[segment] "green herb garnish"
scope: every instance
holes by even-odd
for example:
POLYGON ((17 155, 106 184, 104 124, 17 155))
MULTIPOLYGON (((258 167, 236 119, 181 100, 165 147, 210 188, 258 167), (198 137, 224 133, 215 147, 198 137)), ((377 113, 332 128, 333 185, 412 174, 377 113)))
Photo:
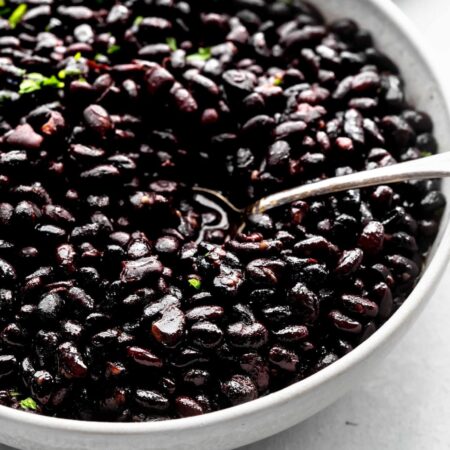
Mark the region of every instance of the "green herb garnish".
POLYGON ((428 151, 420 151, 420 153, 421 157, 425 157, 432 156, 432 153, 428 151))
POLYGON ((16 27, 20 22, 25 14, 28 8, 27 4, 22 3, 13 11, 8 20, 9 23, 12 29, 16 28, 16 27))
POLYGON ((58 79, 55 75, 50 76, 52 77, 44 77, 46 78, 42 81, 42 85, 45 86, 52 86, 58 88, 62 88, 64 87, 64 83, 58 79))
POLYGON ((30 397, 20 401, 20 406, 24 409, 29 410, 33 410, 33 411, 37 410, 37 403, 30 397))
POLYGON ((193 278, 189 278, 188 281, 189 285, 198 290, 201 288, 201 281, 199 279, 193 278))
POLYGON ((0 0, 0 7, 5 7, 6 5, 6 4, 5 0, 0 0))
POLYGON ((65 84, 55 76, 47 77, 39 73, 32 73, 26 74, 20 85, 19 90, 19 94, 26 94, 31 93, 37 91, 41 89, 45 86, 50 86, 58 88, 63 88, 65 84))
POLYGON ((121 50, 121 48, 120 46, 116 44, 112 44, 111 46, 110 44, 107 50, 107 54, 110 55, 115 53, 121 50))
POLYGON ((212 54, 211 52, 211 48, 207 47, 209 48, 199 48, 198 52, 194 54, 188 55, 186 59, 190 61, 206 61, 211 58, 212 54))
POLYGON ((18 391, 12 390, 8 392, 11 398, 12 396, 13 398, 17 397, 21 395, 18 391))
POLYGON ((283 78, 279 76, 277 76, 274 78, 273 85, 276 86, 281 86, 283 82, 283 78))
POLYGON ((79 61, 82 57, 82 56, 81 52, 77 52, 74 56, 75 57, 73 57, 75 61, 79 61))
POLYGON ((166 42, 170 49, 174 52, 178 50, 177 42, 175 38, 173 37, 168 37, 166 40, 166 42))
POLYGON ((65 68, 67 69, 63 69, 58 72, 58 78, 60 78, 62 80, 66 79, 69 76, 77 76, 82 74, 82 72, 80 69, 76 68, 65 68))
POLYGON ((108 62, 108 57, 106 55, 99 53, 98 53, 94 56, 94 60, 99 63, 104 63, 108 62))
POLYGON ((144 18, 143 16, 137 16, 134 21, 133 24, 133 25, 139 27, 142 22, 144 18))

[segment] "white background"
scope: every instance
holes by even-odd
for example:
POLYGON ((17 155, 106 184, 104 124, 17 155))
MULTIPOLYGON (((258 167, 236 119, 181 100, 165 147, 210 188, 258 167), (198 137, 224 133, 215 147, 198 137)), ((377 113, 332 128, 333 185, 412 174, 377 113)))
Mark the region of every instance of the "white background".
MULTIPOLYGON (((443 279, 431 303, 414 327, 364 385, 356 389, 329 408, 303 423, 283 433, 255 444, 244 447, 240 450, 439 450, 450 449, 450 268, 443 279)), ((441 63, 449 75, 448 80, 450 84, 450 0, 396 0, 396 2, 417 25, 428 42, 441 57, 441 63)), ((10 450, 0 444, 0 450, 10 450)))

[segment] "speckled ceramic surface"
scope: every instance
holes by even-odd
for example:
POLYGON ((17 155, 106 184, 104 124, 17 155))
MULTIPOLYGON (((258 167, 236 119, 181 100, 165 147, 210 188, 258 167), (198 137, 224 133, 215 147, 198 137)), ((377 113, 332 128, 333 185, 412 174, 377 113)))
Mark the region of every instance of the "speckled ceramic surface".
MULTIPOLYGON (((334 401, 358 383, 362 382, 365 376, 376 369, 377 364, 395 344, 425 306, 446 264, 449 252, 448 211, 427 268, 427 270, 409 299, 386 325, 367 341, 350 354, 314 376, 281 391, 247 404, 203 416, 160 423, 136 424, 107 424, 78 422, 34 416, 29 414, 0 407, 0 441, 19 449, 40 450, 74 450, 91 449, 106 450, 197 449, 229 449, 258 440, 283 430, 305 419, 334 401)), ((407 84, 408 97, 415 105, 430 112, 436 124, 436 134, 442 148, 448 148, 450 143, 449 117, 445 93, 441 91, 425 52, 417 42, 416 35, 411 25, 388 0, 314 0, 315 4, 330 18, 350 16, 372 31, 379 47, 396 60, 401 68, 407 84)), ((445 191, 450 193, 450 186, 445 182, 445 191)))

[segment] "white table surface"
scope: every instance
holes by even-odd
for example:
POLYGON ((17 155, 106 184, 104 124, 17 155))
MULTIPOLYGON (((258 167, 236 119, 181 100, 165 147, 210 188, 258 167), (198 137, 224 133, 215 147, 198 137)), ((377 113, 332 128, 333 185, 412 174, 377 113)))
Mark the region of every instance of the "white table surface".
MULTIPOLYGON (((243 447, 239 450, 441 450, 450 449, 450 266, 431 303, 414 327, 365 384, 352 392, 330 407, 303 423, 285 432, 255 444, 243 447)), ((443 55, 442 64, 446 66, 450 81, 450 0, 394 0, 417 25, 431 45, 443 55)), ((0 445, 0 450, 13 450, 8 447, 0 445)))

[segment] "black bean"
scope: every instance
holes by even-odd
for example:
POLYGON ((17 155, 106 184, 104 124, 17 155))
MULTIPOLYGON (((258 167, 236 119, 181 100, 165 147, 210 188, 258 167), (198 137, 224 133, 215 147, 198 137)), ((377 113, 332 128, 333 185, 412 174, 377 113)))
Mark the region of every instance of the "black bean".
POLYGON ((318 316, 319 312, 319 300, 317 296, 314 292, 310 290, 302 283, 296 283, 288 292, 288 299, 292 306, 300 312, 306 322, 314 322, 318 316))
POLYGON ((363 257, 363 251, 358 248, 350 250, 345 250, 338 261, 336 266, 333 272, 339 277, 346 277, 357 271, 362 261, 363 257))
POLYGON ((88 369, 84 361, 82 356, 77 348, 70 342, 67 342, 60 345, 57 350, 57 354, 60 374, 69 379, 76 378, 82 378, 87 377, 88 369))
POLYGON ((358 334, 362 331, 362 327, 361 323, 354 320, 342 313, 336 310, 334 310, 329 313, 329 317, 334 327, 338 330, 347 333, 354 334, 358 334))
POLYGON ((268 332, 265 326, 260 323, 245 324, 244 322, 237 322, 237 323, 230 325, 227 330, 227 335, 230 342, 234 347, 241 348, 256 349, 266 344, 268 337, 268 332))
POLYGON ((137 405, 147 410, 154 411, 165 411, 169 408, 170 404, 168 399, 163 395, 156 391, 139 389, 135 391, 134 399, 137 405))
POLYGON ((0 281, 6 285, 7 285, 15 281, 17 276, 14 267, 4 259, 0 258, 0 281))
POLYGON ((13 355, 4 354, 0 355, 0 379, 1 379, 10 375, 16 370, 17 366, 17 360, 15 356, 13 355))
POLYGON ((43 137, 35 132, 33 128, 28 124, 24 124, 18 126, 8 134, 6 136, 4 140, 6 144, 13 148, 20 148, 28 150, 37 150, 40 148, 43 141, 43 137))
POLYGON ((175 401, 175 407, 177 412, 180 417, 188 417, 200 415, 204 413, 202 406, 196 401, 193 398, 185 396, 178 396, 175 401))
POLYGON ((358 244, 366 254, 370 255, 374 255, 378 253, 382 250, 384 241, 384 229, 383 225, 379 222, 375 221, 370 221, 364 228, 359 238, 358 244))
POLYGON ((178 308, 174 306, 170 306, 162 312, 162 316, 158 321, 153 322, 151 330, 153 337, 161 344, 168 347, 173 347, 177 345, 184 335, 185 329, 185 323, 186 321, 184 313, 178 308))
POLYGON ((55 321, 59 319, 63 312, 64 308, 64 301, 62 297, 56 293, 51 293, 44 296, 40 301, 38 305, 38 312, 41 318, 44 322, 55 321))
POLYGON ((378 308, 377 304, 365 298, 352 295, 344 295, 341 297, 341 301, 344 307, 350 312, 356 315, 366 317, 373 317, 377 316, 378 312, 378 308))
POLYGON ((228 402, 232 405, 238 405, 257 398, 257 391, 256 387, 250 378, 246 376, 242 375, 234 375, 228 380, 224 381, 221 385, 221 390, 223 395, 227 398, 228 402))
POLYGON ((223 338, 223 333, 221 329, 215 324, 211 322, 205 320, 201 320, 192 325, 191 329, 189 334, 194 344, 200 348, 212 349, 218 346, 221 342, 223 338))
POLYGON ((137 283, 143 281, 147 279, 156 277, 162 273, 163 267, 160 261, 154 256, 142 258, 132 261, 126 261, 123 266, 123 269, 121 273, 121 280, 126 283, 137 283))
POLYGON ((285 371, 290 372, 295 372, 299 363, 299 359, 298 355, 294 352, 282 346, 276 345, 270 349, 269 354, 269 361, 274 365, 285 371))
POLYGON ((137 364, 141 366, 153 368, 157 368, 159 369, 163 367, 163 361, 157 356, 150 351, 146 349, 139 347, 127 347, 127 355, 137 364))
POLYGON ((113 128, 113 124, 111 119, 108 113, 102 106, 93 104, 89 106, 85 109, 83 113, 84 119, 87 125, 98 137, 103 138, 107 137, 113 128))

